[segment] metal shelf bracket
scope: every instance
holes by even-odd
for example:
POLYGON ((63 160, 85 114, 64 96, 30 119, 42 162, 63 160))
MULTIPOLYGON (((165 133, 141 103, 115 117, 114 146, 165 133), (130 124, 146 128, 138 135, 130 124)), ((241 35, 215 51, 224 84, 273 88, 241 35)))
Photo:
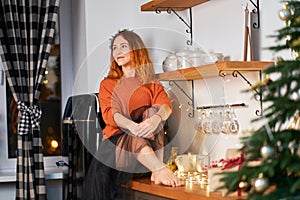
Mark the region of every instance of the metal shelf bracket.
POLYGON ((256 0, 256 4, 251 0, 249 0, 255 8, 255 9, 252 10, 253 13, 257 14, 257 21, 254 21, 252 25, 253 28, 258 29, 260 28, 260 11, 259 4, 259 0, 256 0))
MULTIPOLYGON (((260 92, 255 88, 253 86, 249 80, 239 71, 238 70, 234 70, 233 72, 232 70, 232 76, 234 77, 238 77, 239 74, 245 82, 254 90, 256 94, 255 95, 255 100, 260 101, 260 110, 256 110, 256 112, 255 112, 257 116, 262 116, 262 93, 260 92)), ((227 75, 226 70, 220 70, 219 72, 219 76, 221 77, 225 77, 227 75)), ((260 70, 260 80, 262 79, 262 75, 260 70)))
MULTIPOLYGON (((190 35, 190 40, 187 41, 187 45, 192 45, 193 43, 193 35, 192 18, 192 8, 189 8, 189 23, 184 20, 173 8, 167 8, 167 13, 170 14, 173 12, 183 23, 187 26, 186 33, 189 33, 190 35)), ((160 8, 158 8, 154 11, 158 14, 162 13, 161 12, 160 8)))
POLYGON ((189 94, 187 94, 185 90, 181 88, 181 86, 177 84, 174 80, 170 80, 172 81, 169 81, 169 85, 172 86, 173 86, 173 83, 179 90, 180 88, 180 90, 190 101, 189 100, 188 105, 192 107, 192 109, 190 109, 190 111, 188 115, 191 118, 195 117, 194 116, 194 82, 195 81, 191 80, 192 87, 191 85, 192 89, 192 96, 189 96, 189 94))

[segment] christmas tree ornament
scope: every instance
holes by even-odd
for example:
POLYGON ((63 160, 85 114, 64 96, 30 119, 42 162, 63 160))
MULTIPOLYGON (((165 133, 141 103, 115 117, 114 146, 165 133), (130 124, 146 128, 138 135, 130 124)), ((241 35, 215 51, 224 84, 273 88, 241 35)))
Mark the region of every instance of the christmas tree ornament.
POLYGON ((246 180, 242 180, 241 182, 240 180, 238 187, 241 191, 246 192, 250 191, 251 187, 251 183, 250 185, 246 180))
POLYGON ((287 3, 285 3, 284 2, 283 7, 282 9, 278 11, 279 18, 284 21, 286 21, 290 19, 292 15, 292 12, 289 8, 287 3))
POLYGON ((246 175, 243 175, 241 180, 238 185, 238 187, 242 192, 246 192, 250 191, 251 187, 251 184, 247 182, 247 178, 246 175))
POLYGON ((269 146, 265 145, 267 146, 263 146, 260 150, 261 155, 264 160, 269 159, 273 157, 274 157, 275 153, 275 151, 273 147, 269 146))
POLYGON ((286 21, 290 19, 291 17, 291 11, 288 9, 284 9, 284 8, 280 10, 279 10, 278 14, 280 19, 284 21, 286 21))
POLYGON ((263 175, 261 172, 259 175, 259 179, 258 177, 254 182, 253 186, 255 191, 258 192, 264 192, 269 186, 269 180, 267 178, 263 177, 263 175))

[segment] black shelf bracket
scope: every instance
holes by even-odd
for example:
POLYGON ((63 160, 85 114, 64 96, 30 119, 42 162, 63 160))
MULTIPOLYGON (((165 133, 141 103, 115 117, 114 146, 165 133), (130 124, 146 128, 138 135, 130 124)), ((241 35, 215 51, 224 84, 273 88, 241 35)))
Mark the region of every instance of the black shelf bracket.
POLYGON ((169 80, 169 85, 172 86, 173 86, 173 83, 179 90, 180 88, 180 90, 190 101, 189 100, 188 105, 192 107, 192 109, 190 109, 190 111, 188 115, 191 118, 195 117, 194 116, 194 82, 195 81, 191 80, 192 87, 191 85, 192 89, 191 96, 188 95, 190 94, 187 94, 185 90, 173 80, 171 80, 170 82, 169 80))
MULTIPOLYGON (((256 93, 254 97, 255 97, 255 100, 260 101, 260 110, 256 110, 255 114, 258 116, 262 116, 262 93, 260 92, 255 88, 253 86, 249 80, 239 71, 238 70, 234 70, 233 72, 232 70, 232 76, 234 77, 238 77, 238 74, 255 92, 256 93)), ((226 70, 220 70, 219 72, 219 76, 221 77, 225 77, 227 75, 226 70)), ((260 70, 260 80, 262 79, 262 75, 260 70)))
MULTIPOLYGON (((167 8, 167 13, 170 14, 173 12, 183 23, 187 26, 186 33, 190 34, 190 40, 187 41, 187 45, 192 45, 193 43, 193 35, 192 18, 192 8, 189 8, 189 23, 184 20, 173 8, 167 8)), ((158 14, 160 14, 162 8, 158 8, 154 11, 158 14)))
POLYGON ((253 13, 257 14, 257 21, 253 22, 252 27, 256 29, 259 29, 260 27, 260 13, 259 0, 256 0, 256 4, 251 0, 249 0, 255 8, 252 10, 252 14, 253 13))

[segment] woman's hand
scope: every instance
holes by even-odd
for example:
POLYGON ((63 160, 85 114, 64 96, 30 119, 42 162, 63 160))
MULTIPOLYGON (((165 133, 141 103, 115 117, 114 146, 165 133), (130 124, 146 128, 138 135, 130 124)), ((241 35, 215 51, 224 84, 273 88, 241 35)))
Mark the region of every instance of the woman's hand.
POLYGON ((145 133, 140 130, 139 124, 138 124, 134 122, 133 123, 129 123, 127 126, 127 130, 129 131, 129 134, 136 135, 134 136, 146 138, 154 140, 154 136, 153 132, 151 133, 145 133))
POLYGON ((162 119, 158 114, 155 114, 151 117, 146 119, 142 122, 139 125, 138 123, 138 128, 137 132, 134 132, 138 135, 136 136, 152 139, 154 139, 154 133, 156 130, 159 124, 161 123, 162 119))
POLYGON ((139 136, 135 133, 138 132, 139 126, 138 128, 138 124, 132 121, 132 123, 130 123, 127 125, 127 129, 130 133, 131 134, 136 135, 134 136, 139 136))
POLYGON ((114 116, 114 118, 119 127, 125 131, 129 131, 131 135, 132 134, 138 137, 148 138, 149 139, 154 140, 154 133, 161 122, 162 121, 162 117, 158 114, 155 114, 151 117, 144 120, 143 122, 139 123, 139 124, 125 117, 119 113, 115 113, 114 116))

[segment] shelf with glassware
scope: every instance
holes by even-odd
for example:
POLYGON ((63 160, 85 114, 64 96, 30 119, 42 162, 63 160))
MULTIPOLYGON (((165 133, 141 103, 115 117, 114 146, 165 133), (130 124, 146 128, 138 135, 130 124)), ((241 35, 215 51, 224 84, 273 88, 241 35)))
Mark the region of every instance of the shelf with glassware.
POLYGON ((159 80, 163 81, 190 80, 194 80, 215 77, 220 76, 224 76, 228 74, 235 74, 236 72, 249 71, 261 71, 269 66, 270 66, 274 63, 273 62, 263 61, 226 61, 222 62, 218 62, 211 64, 182 69, 177 69, 179 70, 165 72, 156 74, 156 76, 159 80))
MULTIPOLYGON (((194 80, 198 80, 207 78, 218 77, 223 77, 230 74, 236 78, 239 74, 252 88, 252 85, 242 73, 243 72, 260 72, 260 79, 262 79, 261 75, 261 71, 268 67, 273 65, 275 63, 268 61, 225 61, 223 62, 218 62, 210 64, 194 67, 165 72, 156 74, 156 78, 161 81, 169 81, 171 85, 175 84, 190 101, 189 104, 192 108, 188 116, 192 118, 194 117, 194 107, 195 109, 194 100, 194 80), (177 81, 191 81, 192 92, 190 97, 176 82, 177 81)), ((261 100, 261 96, 260 96, 258 91, 255 90, 256 94, 258 95, 257 100, 261 100)), ((258 110, 256 110, 256 115, 260 115, 262 113, 258 110)), ((211 108, 216 106, 212 105, 211 108)), ((262 110, 262 104, 261 107, 262 110)))

